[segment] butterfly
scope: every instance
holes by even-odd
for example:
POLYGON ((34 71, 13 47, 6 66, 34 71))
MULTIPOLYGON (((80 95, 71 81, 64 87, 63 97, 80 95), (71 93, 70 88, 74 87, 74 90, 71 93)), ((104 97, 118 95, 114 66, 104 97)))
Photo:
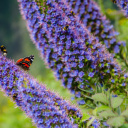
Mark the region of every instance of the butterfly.
POLYGON ((31 56, 19 59, 18 61, 17 59, 16 65, 20 66, 21 68, 25 70, 29 70, 29 68, 31 65, 34 59, 34 55, 31 55, 31 56))
POLYGON ((1 51, 5 57, 7 55, 7 51, 5 46, 3 45, 0 46, 1 51))

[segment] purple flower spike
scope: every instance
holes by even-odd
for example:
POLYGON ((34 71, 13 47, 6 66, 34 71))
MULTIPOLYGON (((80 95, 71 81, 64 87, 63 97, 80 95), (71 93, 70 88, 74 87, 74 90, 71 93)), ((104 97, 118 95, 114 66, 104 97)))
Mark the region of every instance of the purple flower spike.
POLYGON ((77 124, 73 124, 72 119, 81 118, 82 116, 78 109, 70 105, 69 103, 62 99, 54 93, 49 90, 47 90, 45 86, 39 83, 25 72, 19 69, 13 62, 9 60, 0 54, 0 87, 6 94, 7 95, 12 98, 12 99, 22 110, 26 112, 26 113, 33 121, 36 125, 37 127, 41 128, 52 127, 56 126, 66 128, 77 128, 77 124))
MULTIPOLYGON (((110 52, 119 53, 120 48, 121 44, 123 47, 125 43, 123 41, 119 41, 119 43, 116 39, 117 34, 118 36, 118 32, 115 32, 112 25, 110 25, 110 23, 102 13, 101 13, 99 8, 97 4, 92 0, 60 0, 64 2, 67 7, 75 13, 75 18, 76 16, 79 21, 79 22, 83 23, 84 26, 87 27, 88 31, 92 33, 92 34, 96 36, 97 40, 102 41, 106 46, 106 47, 110 52)), ((119 0, 119 1, 123 1, 122 0, 119 0)), ((126 1, 127 0, 123 0, 124 1, 126 1)), ((127 2, 122 2, 125 3, 127 2)), ((126 6, 128 3, 128 1, 127 3, 126 6)))
MULTIPOLYGON (((82 21, 78 15, 77 8, 82 2, 79 0, 77 2, 73 0, 71 4, 73 3, 77 6, 70 6, 70 2, 63 0, 48 0, 45 4, 47 10, 41 10, 40 6, 38 6, 38 2, 32 2, 29 0, 20 0, 19 2, 21 13, 27 22, 27 26, 30 33, 30 35, 38 50, 40 50, 42 57, 48 65, 55 73, 57 78, 62 80, 63 85, 68 88, 72 92, 74 92, 74 94, 78 94, 79 90, 78 85, 79 85, 94 78, 98 79, 102 85, 102 82, 110 87, 111 85, 111 79, 115 79, 111 75, 114 68, 117 69, 116 75, 120 78, 123 75, 119 65, 115 61, 112 54, 109 53, 105 46, 99 43, 99 39, 92 36, 87 27, 82 21), (73 10, 75 14, 71 11, 73 10)), ((95 4, 91 3, 91 1, 88 2, 85 0, 83 6, 80 11, 83 13, 85 10, 84 6, 88 6, 88 12, 93 12, 93 6, 97 8, 95 4)), ((106 38, 105 32, 108 32, 112 27, 104 26, 104 29, 102 37, 103 39, 106 38)), ((109 35, 110 41, 106 40, 106 44, 115 44, 115 39, 113 36, 111 39, 110 31, 109 35)), ((92 18, 92 19, 96 19, 96 13, 92 18)), ((118 52, 118 47, 116 47, 114 51, 118 52)), ((99 20, 103 18, 99 16, 99 20)), ((86 16, 90 18, 90 15, 86 16)), ((106 23, 103 20, 102 23, 106 23)), ((96 23, 99 24, 101 23, 96 23)))
POLYGON ((113 2, 119 6, 124 12, 127 17, 128 15, 128 0, 114 0, 113 2))

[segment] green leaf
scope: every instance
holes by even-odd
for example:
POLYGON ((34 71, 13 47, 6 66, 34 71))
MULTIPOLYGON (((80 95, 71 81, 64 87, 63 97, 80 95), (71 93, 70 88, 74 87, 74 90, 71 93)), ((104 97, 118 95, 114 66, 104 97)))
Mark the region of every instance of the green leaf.
POLYGON ((128 128, 128 124, 124 124, 119 128, 128 128))
POLYGON ((96 116, 99 112, 107 110, 111 110, 111 108, 107 106, 103 105, 99 106, 101 107, 96 107, 92 112, 94 113, 92 114, 96 116))
POLYGON ((127 109, 120 114, 123 116, 128 117, 128 109, 127 109))
POLYGON ((82 122, 87 120, 90 116, 86 113, 84 113, 82 119, 81 120, 82 122))
POLYGON ((111 126, 118 127, 123 125, 125 121, 125 118, 121 116, 117 116, 119 117, 112 117, 107 120, 107 124, 111 126))
POLYGON ((109 117, 117 116, 118 115, 114 113, 110 110, 105 110, 107 111, 104 111, 100 113, 99 114, 100 117, 108 118, 109 117))
POLYGON ((85 90, 81 89, 81 90, 89 93, 93 93, 93 91, 91 90, 85 90))
POLYGON ((105 110, 110 110, 112 109, 108 106, 102 105, 99 107, 97 107, 97 113, 98 113, 105 110))
POLYGON ((116 108, 121 105, 121 104, 123 101, 123 99, 119 97, 115 97, 111 99, 111 104, 112 108, 116 108))
POLYGON ((88 96, 83 94, 84 97, 88 98, 93 100, 92 97, 88 96))
POLYGON ((93 100, 101 102, 107 104, 109 103, 106 95, 102 93, 98 93, 92 96, 93 100))
POLYGON ((85 89, 81 89, 83 88, 78 87, 79 89, 85 92, 93 93, 93 91, 91 90, 85 89))
POLYGON ((91 120, 90 119, 87 123, 87 127, 89 127, 92 123, 94 121, 95 117, 92 117, 91 120))

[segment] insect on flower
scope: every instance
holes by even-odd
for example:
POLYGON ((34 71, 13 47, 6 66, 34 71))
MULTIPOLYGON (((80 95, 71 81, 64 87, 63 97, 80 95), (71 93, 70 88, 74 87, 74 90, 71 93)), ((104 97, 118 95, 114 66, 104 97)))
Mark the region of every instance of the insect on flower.
POLYGON ((71 13, 74 17, 75 13, 72 11, 71 12, 71 13))
POLYGON ((63 28, 63 30, 67 31, 69 27, 69 25, 67 25, 63 28))
POLYGON ((13 94, 12 99, 15 101, 17 97, 18 94, 14 93, 16 94, 13 94))
POLYGON ((16 65, 20 66, 21 68, 25 70, 29 70, 29 68, 31 65, 34 59, 34 55, 31 55, 31 56, 19 59, 18 61, 17 59, 16 65))
POLYGON ((7 55, 7 51, 5 46, 3 45, 0 46, 1 51, 5 57, 7 55))

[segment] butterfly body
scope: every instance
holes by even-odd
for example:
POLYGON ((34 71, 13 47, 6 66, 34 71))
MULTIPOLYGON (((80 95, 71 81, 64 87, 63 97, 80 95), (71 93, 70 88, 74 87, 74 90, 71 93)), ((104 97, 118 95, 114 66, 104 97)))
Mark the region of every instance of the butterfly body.
POLYGON ((34 55, 31 55, 31 56, 19 59, 18 61, 17 59, 16 65, 20 66, 21 68, 25 70, 29 70, 29 68, 31 65, 34 59, 34 55))
POLYGON ((3 45, 0 46, 1 51, 5 57, 7 55, 7 51, 5 46, 3 45))

